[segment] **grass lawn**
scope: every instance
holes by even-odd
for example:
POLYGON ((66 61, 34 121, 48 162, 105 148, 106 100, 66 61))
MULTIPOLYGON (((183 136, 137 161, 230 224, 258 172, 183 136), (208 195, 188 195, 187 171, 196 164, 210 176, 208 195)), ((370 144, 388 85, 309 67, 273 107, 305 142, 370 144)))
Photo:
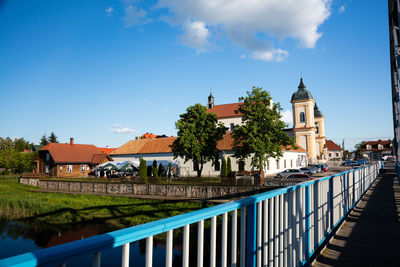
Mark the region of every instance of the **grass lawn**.
POLYGON ((41 225, 53 226, 66 229, 81 226, 95 224, 100 224, 112 230, 140 224, 184 213, 205 207, 202 203, 197 202, 177 201, 143 200, 125 197, 88 195, 80 194, 46 193, 38 192, 39 188, 20 184, 17 177, 0 177, 0 218, 2 219, 26 222, 41 225))

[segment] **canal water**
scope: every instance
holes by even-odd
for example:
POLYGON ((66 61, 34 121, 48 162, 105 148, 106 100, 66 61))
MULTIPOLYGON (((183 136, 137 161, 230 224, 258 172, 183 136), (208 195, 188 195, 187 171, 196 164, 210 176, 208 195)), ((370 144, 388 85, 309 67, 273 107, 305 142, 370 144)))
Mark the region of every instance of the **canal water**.
MULTIPOLYGON (((107 231, 100 226, 80 227, 72 230, 62 230, 52 229, 35 225, 31 225, 18 222, 0 221, 0 259, 6 258, 24 253, 46 248, 86 238, 104 233, 107 231)), ((131 243, 130 250, 130 266, 145 266, 145 239, 137 242, 131 243)), ((113 249, 102 251, 101 266, 121 266, 122 258, 122 247, 113 249)), ((153 256, 153 266, 165 266, 165 241, 160 241, 155 238, 153 242, 154 243, 153 256)), ((86 255, 78 258, 71 258, 67 260, 67 266, 92 266, 92 255, 86 255)), ((174 266, 181 266, 182 262, 182 243, 174 240, 173 258, 174 266)))

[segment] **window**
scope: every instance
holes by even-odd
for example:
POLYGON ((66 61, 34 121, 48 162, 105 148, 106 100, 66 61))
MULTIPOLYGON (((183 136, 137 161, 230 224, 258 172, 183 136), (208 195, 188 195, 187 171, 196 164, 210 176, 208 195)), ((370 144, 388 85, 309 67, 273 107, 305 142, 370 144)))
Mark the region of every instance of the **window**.
POLYGON ((46 165, 45 168, 45 173, 49 173, 49 165, 46 165))
POLYGON ((279 162, 280 164, 279 160, 276 160, 277 169, 280 169, 280 165, 279 162))
POLYGON ((199 169, 199 164, 197 162, 193 162, 193 171, 198 171, 199 169))
POLYGON ((71 173, 72 171, 72 165, 67 165, 66 173, 67 171, 67 173, 71 173))
POLYGON ((267 162, 267 170, 270 170, 270 163, 268 159, 267 162))
POLYGON ((234 123, 230 123, 230 131, 233 131, 234 129, 234 123))
POLYGON ((46 156, 46 161, 48 162, 50 159, 50 153, 47 153, 46 156))
POLYGON ((293 160, 291 160, 291 168, 293 168, 293 160))
POLYGON ((217 160, 215 161, 214 162, 214 170, 216 171, 220 171, 220 162, 221 161, 217 160))
POLYGON ((336 153, 336 157, 339 157, 339 153, 336 153))
POLYGON ((366 149, 370 150, 371 149, 371 145, 366 145, 366 149))
POLYGON ((284 160, 284 167, 286 170, 286 160, 284 160))
POLYGON ((378 149, 382 150, 383 148, 384 147, 380 144, 378 144, 378 149))
POLYGON ((332 157, 332 153, 329 153, 329 157, 332 157))
POLYGON ((300 112, 300 122, 303 123, 305 122, 305 113, 304 112, 300 112))
POLYGON ((81 164, 81 172, 83 172, 83 174, 86 170, 86 165, 85 164, 81 164))
POLYGON ((316 130, 316 134, 319 134, 319 129, 318 125, 315 125, 316 130))
POLYGON ((245 162, 242 160, 241 159, 238 163, 238 170, 240 171, 244 171, 245 169, 245 162))

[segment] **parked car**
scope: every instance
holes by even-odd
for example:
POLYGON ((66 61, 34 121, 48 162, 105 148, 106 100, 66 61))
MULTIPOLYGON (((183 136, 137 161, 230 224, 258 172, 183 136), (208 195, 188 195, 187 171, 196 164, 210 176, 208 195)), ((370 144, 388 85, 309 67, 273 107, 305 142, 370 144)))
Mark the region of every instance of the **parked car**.
POLYGON ((308 166, 313 166, 318 168, 319 170, 319 172, 327 172, 328 170, 328 166, 329 165, 320 163, 318 164, 313 164, 308 166))
POLYGON ((362 165, 358 162, 353 162, 349 165, 352 166, 354 168, 356 166, 360 166, 362 165))
POLYGON ((349 166, 353 163, 357 161, 352 160, 348 160, 346 161, 345 161, 341 164, 344 166, 349 166))
POLYGON ((276 175, 279 178, 285 178, 290 175, 293 174, 302 174, 303 172, 298 169, 288 169, 286 170, 281 172, 276 175))
POLYGON ((299 178, 308 179, 312 179, 310 178, 312 177, 307 174, 292 174, 288 176, 287 179, 292 178, 299 178))
POLYGON ((362 158, 364 159, 361 159, 357 161, 360 165, 364 165, 369 163, 368 159, 362 158))
POLYGON ((314 167, 304 167, 300 168, 300 172, 301 170, 302 172, 311 176, 311 175, 316 173, 316 171, 314 167))
POLYGON ((322 170, 323 164, 313 164, 308 166, 309 167, 315 167, 317 171, 317 172, 321 172, 322 170))

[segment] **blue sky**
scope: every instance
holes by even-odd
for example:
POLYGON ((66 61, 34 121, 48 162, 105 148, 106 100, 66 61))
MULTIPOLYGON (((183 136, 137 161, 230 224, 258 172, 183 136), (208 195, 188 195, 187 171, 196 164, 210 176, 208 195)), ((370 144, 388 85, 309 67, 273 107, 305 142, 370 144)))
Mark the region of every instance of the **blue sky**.
POLYGON ((275 102, 279 102, 285 111, 291 110, 290 97, 297 90, 300 74, 326 118, 326 136, 339 143, 344 139, 347 147, 372 138, 391 138, 393 134, 392 117, 387 2, 375 0, 367 1, 304 0, 300 1, 218 0, 212 2, 207 0, 97 1, 4 1, 0 2, 0 137, 21 137, 38 144, 42 135, 54 131, 61 142, 68 142, 71 136, 77 143, 116 147, 146 132, 158 134, 176 135, 175 122, 188 106, 197 103, 205 104, 211 88, 216 104, 233 103, 254 86, 262 87, 270 92, 275 102))

